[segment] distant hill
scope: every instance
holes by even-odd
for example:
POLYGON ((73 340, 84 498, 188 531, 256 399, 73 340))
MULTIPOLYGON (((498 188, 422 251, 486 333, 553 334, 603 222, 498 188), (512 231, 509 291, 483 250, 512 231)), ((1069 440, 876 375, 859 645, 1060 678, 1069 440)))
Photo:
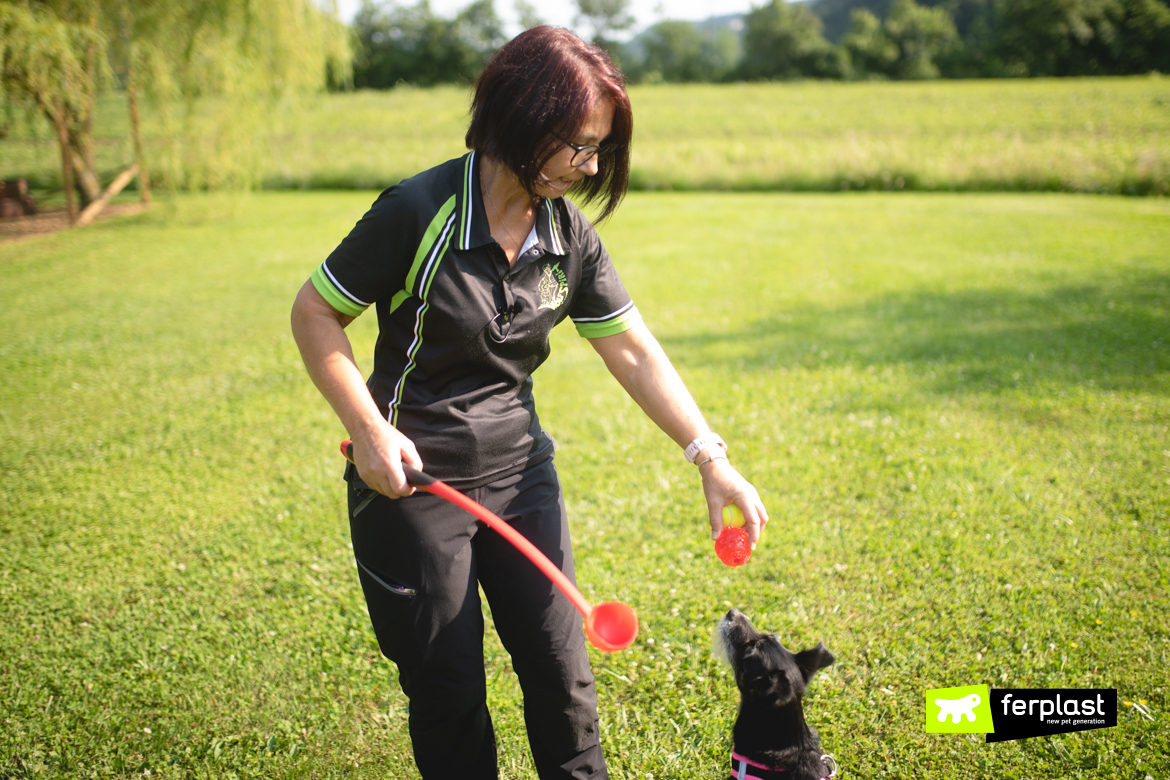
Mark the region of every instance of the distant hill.
POLYGON ((893 0, 810 0, 809 8, 823 20, 825 37, 835 43, 840 41, 848 29, 850 20, 850 12, 855 8, 866 8, 879 18, 885 18, 893 0))
MULTIPOLYGON (((804 3, 823 20, 825 37, 833 43, 838 43, 848 30, 851 11, 855 8, 866 8, 881 20, 887 16, 893 0, 788 0, 804 3)), ((975 22, 989 10, 991 0, 915 0, 920 5, 933 7, 940 6, 951 12, 960 36, 966 38, 975 22)), ((742 35, 746 14, 728 14, 706 18, 692 23, 700 30, 706 33, 714 33, 724 28, 742 35)), ((640 57, 643 51, 642 42, 644 30, 625 44, 640 57)), ((760 4, 770 0, 755 0, 760 4)))
MULTIPOLYGON (((724 29, 728 29, 741 36, 743 31, 745 14, 729 14, 725 15, 715 16, 703 20, 689 22, 697 29, 704 34, 713 35, 724 29)), ((638 59, 645 57, 645 48, 644 43, 647 32, 654 25, 650 25, 623 44, 626 55, 638 59)), ((755 0, 759 2, 767 0, 755 0)))
MULTIPOLYGON (((880 19, 885 19, 893 0, 809 0, 809 8, 823 20, 825 37, 836 44, 848 30, 850 20, 850 12, 855 8, 866 8, 880 19)), ((990 6, 990 0, 917 0, 920 6, 940 6, 948 10, 954 19, 960 36, 966 37, 977 20, 986 14, 990 6)))
POLYGON ((741 33, 743 29, 745 14, 730 14, 711 17, 701 21, 695 22, 696 27, 702 31, 707 32, 716 32, 725 28, 737 33, 741 33))

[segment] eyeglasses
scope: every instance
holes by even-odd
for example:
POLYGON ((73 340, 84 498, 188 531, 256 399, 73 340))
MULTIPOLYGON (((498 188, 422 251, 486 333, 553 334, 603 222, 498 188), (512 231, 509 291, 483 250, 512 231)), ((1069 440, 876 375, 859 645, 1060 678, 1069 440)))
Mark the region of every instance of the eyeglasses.
POLYGON ((579 145, 568 140, 553 132, 553 136, 569 147, 574 150, 574 154, 570 161, 570 165, 574 167, 580 167, 586 164, 590 161, 602 151, 601 147, 595 144, 579 145))

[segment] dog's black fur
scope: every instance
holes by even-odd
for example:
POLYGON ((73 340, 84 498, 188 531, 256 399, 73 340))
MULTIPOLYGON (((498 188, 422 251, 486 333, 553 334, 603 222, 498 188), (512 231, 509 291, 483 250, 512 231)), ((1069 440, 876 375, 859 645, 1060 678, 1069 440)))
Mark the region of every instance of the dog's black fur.
POLYGON ((733 607, 719 623, 717 641, 734 672, 735 680, 741 694, 739 713, 733 729, 734 750, 743 756, 775 770, 784 769, 784 780, 811 780, 828 776, 831 770, 821 758, 819 735, 805 723, 802 701, 808 683, 816 671, 832 664, 835 659, 821 642, 816 647, 794 654, 784 647, 775 635, 763 634, 754 628, 748 618, 733 607))

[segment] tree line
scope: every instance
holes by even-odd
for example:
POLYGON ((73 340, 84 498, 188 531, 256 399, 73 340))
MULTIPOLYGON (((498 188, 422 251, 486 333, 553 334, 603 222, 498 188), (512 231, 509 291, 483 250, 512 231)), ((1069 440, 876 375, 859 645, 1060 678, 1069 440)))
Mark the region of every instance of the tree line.
MULTIPOLYGON (((279 132, 277 106, 326 89, 387 88, 400 84, 470 83, 507 37, 492 0, 474 0, 451 18, 438 15, 425 0, 412 4, 366 0, 349 26, 314 0, 15 0, 0 0, 0 137, 16 111, 41 117, 58 143, 62 184, 72 219, 85 218, 134 177, 146 198, 151 176, 171 187, 194 189, 245 188, 254 185, 265 133, 279 132), (95 163, 94 130, 98 112, 116 104, 95 99, 104 91, 124 99, 133 156, 117 171, 99 171, 95 163), (148 160, 144 156, 139 103, 147 103, 156 126, 148 160)), ((703 24, 666 20, 627 40, 634 21, 627 0, 577 0, 577 24, 618 59, 633 82, 706 82, 808 78, 849 79, 1102 75, 1170 71, 1170 11, 1165 0, 849 0, 769 1, 744 15, 703 24)), ((542 22, 529 0, 512 0, 525 28, 542 22)))
MULTIPOLYGON (((708 82, 797 79, 895 79, 1108 75, 1170 71, 1170 8, 1164 0, 922 0, 813 0, 806 2, 771 0, 742 16, 707 25, 675 20, 662 20, 628 41, 620 40, 634 24, 627 0, 578 0, 578 24, 592 32, 592 39, 611 52, 633 82, 708 82)), ((453 18, 440 18, 425 0, 411 6, 365 0, 352 25, 355 54, 353 84, 358 87, 387 88, 403 82, 421 85, 471 81, 505 37, 492 0, 476 0, 453 18)), ((527 27, 540 22, 533 7, 524 0, 516 0, 522 23, 527 27)))

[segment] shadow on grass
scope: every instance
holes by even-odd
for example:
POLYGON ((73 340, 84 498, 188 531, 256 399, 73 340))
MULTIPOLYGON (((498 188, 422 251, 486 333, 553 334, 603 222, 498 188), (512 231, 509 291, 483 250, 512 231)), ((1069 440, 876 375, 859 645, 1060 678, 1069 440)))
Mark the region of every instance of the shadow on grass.
POLYGON ((816 369, 850 366, 856 370, 904 365, 927 374, 924 389, 941 393, 991 392, 1032 385, 1094 386, 1104 390, 1130 390, 1170 396, 1170 344, 1170 273, 1146 272, 1097 286, 1063 286, 1037 290, 919 291, 871 299, 855 305, 836 308, 808 306, 749 322, 741 329, 661 338, 675 362, 696 369, 756 371, 782 367, 816 369))

